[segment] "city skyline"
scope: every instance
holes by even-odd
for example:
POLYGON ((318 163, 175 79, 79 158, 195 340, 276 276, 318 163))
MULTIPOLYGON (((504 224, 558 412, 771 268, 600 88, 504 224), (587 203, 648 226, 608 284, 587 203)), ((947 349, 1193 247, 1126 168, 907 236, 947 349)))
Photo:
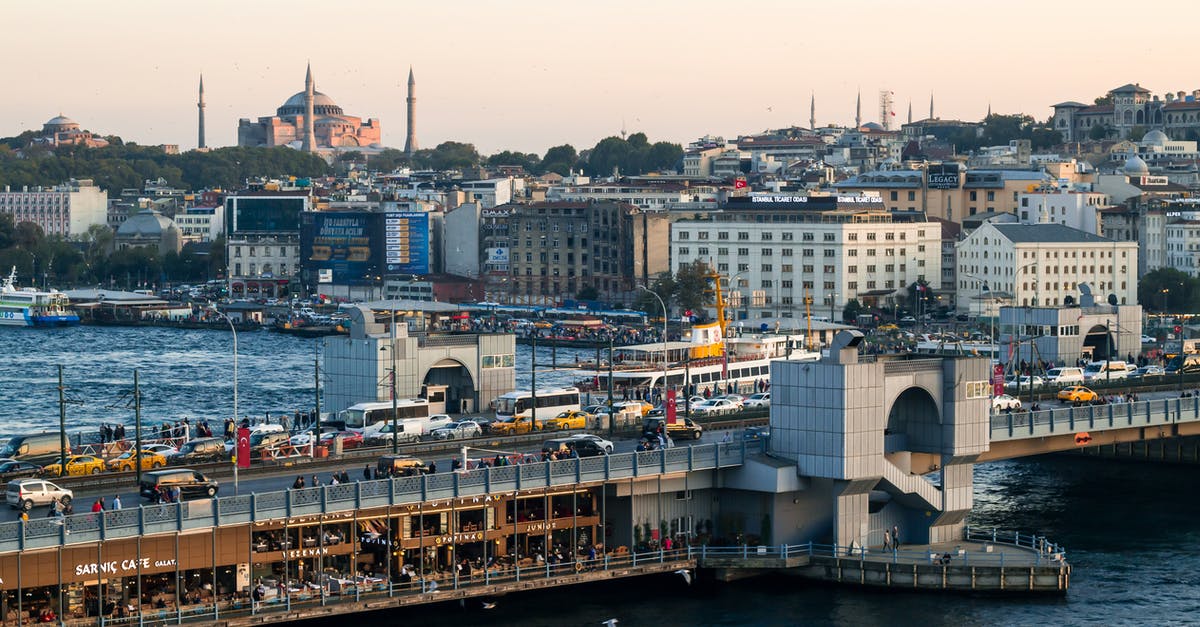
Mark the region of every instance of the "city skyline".
MULTIPOLYGON (((984 14, 955 3, 934 1, 902 14, 883 2, 863 1, 820 7, 788 2, 759 2, 735 8, 719 2, 610 3, 584 11, 573 5, 533 2, 472 6, 405 6, 365 1, 337 7, 346 20, 328 20, 329 4, 303 1, 242 4, 219 0, 200 7, 132 1, 112 6, 70 2, 62 5, 74 18, 54 23, 56 44, 48 47, 44 31, 23 28, 12 33, 14 49, 36 51, 4 72, 15 97, 0 102, 0 136, 35 130, 60 112, 92 131, 143 144, 179 144, 183 150, 196 147, 197 80, 204 75, 207 144, 212 147, 236 145, 238 119, 268 115, 303 86, 305 66, 311 61, 317 88, 343 107, 382 120, 384 146, 404 149, 408 70, 412 66, 420 86, 416 140, 425 148, 450 140, 473 143, 484 155, 507 149, 543 154, 548 147, 568 142, 581 150, 623 130, 646 133, 650 139, 685 143, 706 133, 731 137, 772 128, 808 126, 810 99, 815 95, 817 125, 852 125, 857 94, 862 93, 864 122, 879 121, 878 91, 894 91, 895 122, 905 122, 910 101, 918 119, 925 117, 932 93, 938 117, 979 121, 988 110, 1049 118, 1052 104, 1069 99, 1087 103, 1118 85, 1136 81, 1156 94, 1200 88, 1168 61, 1187 54, 1183 38, 1161 38, 1114 54, 1101 48, 1096 35, 1114 27, 1115 3, 1093 3, 1086 13, 1071 14, 1070 27, 1046 18, 1043 5, 1021 0, 984 14), (1104 63, 1080 63, 1093 54, 1104 63)), ((23 4, 4 7, 11 24, 43 21, 44 7, 23 4)), ((1200 7, 1184 2, 1168 2, 1176 16, 1200 16, 1200 7)))

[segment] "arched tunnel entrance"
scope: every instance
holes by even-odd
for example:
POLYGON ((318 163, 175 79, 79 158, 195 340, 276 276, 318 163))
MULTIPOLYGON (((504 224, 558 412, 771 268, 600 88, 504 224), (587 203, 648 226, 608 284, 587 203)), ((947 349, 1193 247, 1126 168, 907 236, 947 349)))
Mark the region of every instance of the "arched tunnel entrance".
POLYGON ((1097 325, 1091 328, 1084 337, 1081 353, 1084 358, 1093 361, 1100 361, 1116 358, 1115 341, 1112 335, 1105 326, 1097 325))
POLYGON ((885 440, 884 447, 885 454, 903 451, 935 452, 940 450, 942 442, 940 408, 928 391, 920 387, 910 387, 902 392, 891 405, 884 433, 885 440))
POLYGON ((445 386, 444 395, 444 412, 452 414, 469 413, 477 410, 477 402, 475 396, 475 386, 469 370, 461 363, 452 359, 442 359, 433 365, 426 374, 422 383, 423 391, 431 404, 430 411, 436 413, 437 400, 428 396, 436 396, 440 386, 445 386))

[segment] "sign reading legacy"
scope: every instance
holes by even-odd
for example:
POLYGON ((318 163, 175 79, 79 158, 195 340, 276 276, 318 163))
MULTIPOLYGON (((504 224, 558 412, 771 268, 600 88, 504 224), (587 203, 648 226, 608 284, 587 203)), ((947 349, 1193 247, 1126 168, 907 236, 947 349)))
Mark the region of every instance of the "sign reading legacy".
POLYGON ((960 175, 957 165, 944 165, 929 166, 927 184, 929 189, 956 189, 959 187, 960 175))

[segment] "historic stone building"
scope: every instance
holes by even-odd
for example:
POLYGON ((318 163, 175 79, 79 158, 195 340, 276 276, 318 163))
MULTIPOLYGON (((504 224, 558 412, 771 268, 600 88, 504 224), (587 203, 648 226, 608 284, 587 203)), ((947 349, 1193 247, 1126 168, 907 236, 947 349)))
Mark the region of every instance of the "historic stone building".
POLYGON ((239 120, 238 133, 238 145, 248 147, 269 147, 289 145, 309 151, 356 150, 366 148, 381 149, 381 125, 378 119, 360 117, 349 115, 328 96, 316 90, 310 69, 306 77, 306 89, 292 96, 278 108, 275 115, 258 118, 256 122, 246 118, 239 120))

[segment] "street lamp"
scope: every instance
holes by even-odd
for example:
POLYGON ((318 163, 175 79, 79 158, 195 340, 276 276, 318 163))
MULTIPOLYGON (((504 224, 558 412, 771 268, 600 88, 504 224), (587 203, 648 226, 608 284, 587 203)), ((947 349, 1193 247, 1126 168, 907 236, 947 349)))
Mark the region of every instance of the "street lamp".
POLYGON ((662 400, 665 409, 667 398, 667 379, 668 375, 667 366, 668 355, 667 332, 668 314, 665 302, 659 294, 642 285, 636 286, 642 290, 651 294, 659 301, 663 311, 663 333, 662 338, 664 351, 662 358, 662 364, 663 376, 662 385, 663 387, 662 400))
MULTIPOLYGON (((233 403, 234 425, 236 430, 238 426, 239 417, 238 400, 238 343, 236 327, 231 318, 225 313, 214 307, 210 310, 217 316, 224 319, 229 325, 232 333, 233 341, 233 403)), ((235 496, 238 491, 238 464, 234 463, 235 496)))
POLYGON ((390 327, 390 338, 391 342, 389 346, 381 347, 381 351, 386 350, 390 353, 391 361, 390 386, 392 405, 392 411, 389 419, 391 435, 392 454, 398 454, 398 442, 397 421, 398 405, 396 381, 397 377, 396 340, 396 314, 395 303, 392 303, 392 319, 390 327))
POLYGON ((1166 314, 1165 313, 1167 308, 1167 301, 1169 292, 1169 288, 1164 288, 1161 290, 1162 298, 1162 313, 1166 314))

